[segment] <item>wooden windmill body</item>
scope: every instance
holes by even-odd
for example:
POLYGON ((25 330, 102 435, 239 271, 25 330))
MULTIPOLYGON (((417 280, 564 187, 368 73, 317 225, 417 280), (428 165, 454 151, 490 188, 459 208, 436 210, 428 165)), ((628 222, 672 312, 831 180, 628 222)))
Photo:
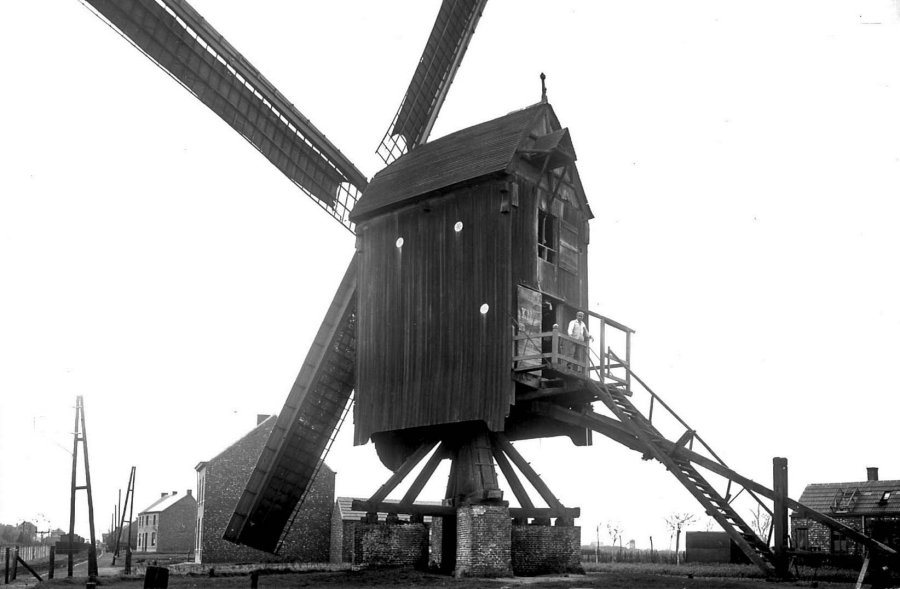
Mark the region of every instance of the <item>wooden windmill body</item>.
POLYGON ((591 215, 574 166, 574 151, 567 130, 561 128, 549 104, 541 103, 436 140, 399 159, 373 178, 350 218, 356 222, 360 288, 355 413, 355 440, 358 445, 373 439, 385 464, 395 469, 404 459, 404 450, 467 423, 498 433, 516 427, 522 438, 549 435, 552 429, 528 431, 513 415, 517 382, 511 369, 523 308, 540 319, 545 304, 559 313, 554 322, 567 323, 578 309, 587 308, 587 222, 591 215), (552 243, 539 244, 540 225, 549 226, 552 243))
POLYGON ((355 444, 374 442, 380 458, 395 474, 356 509, 443 516, 446 538, 451 538, 458 510, 477 504, 508 509, 497 481, 497 468, 509 482, 519 506, 500 512, 503 519, 571 527, 579 510, 565 507, 514 448, 510 440, 563 435, 585 446, 594 431, 663 464, 762 571, 785 571, 787 507, 830 526, 872 549, 893 553, 892 549, 786 498, 784 484, 775 492, 730 470, 692 429, 648 388, 649 412, 632 402, 634 376, 630 359, 630 328, 588 310, 587 285, 590 208, 579 179, 572 140, 546 100, 427 144, 427 140, 487 0, 444 0, 403 101, 378 150, 388 166, 370 181, 215 29, 183 0, 86 0, 96 13, 224 120, 332 217, 357 236, 357 251, 344 276, 225 533, 226 539, 275 552, 350 408, 354 406, 355 444), (731 505, 733 482, 756 498, 774 499, 775 552, 753 532, 731 505), (452 462, 443 506, 416 505, 417 495, 444 458, 452 462), (578 310, 591 314, 596 351, 567 336, 565 327, 578 310), (653 411, 670 413, 684 432, 673 443, 655 424, 653 411), (386 502, 387 495, 428 456, 427 461, 400 502, 386 502), (548 507, 536 507, 516 473, 524 475, 548 507), (608 330, 624 336, 624 349, 614 354, 606 340, 608 330), (710 472, 729 484, 723 493, 708 482, 710 472))

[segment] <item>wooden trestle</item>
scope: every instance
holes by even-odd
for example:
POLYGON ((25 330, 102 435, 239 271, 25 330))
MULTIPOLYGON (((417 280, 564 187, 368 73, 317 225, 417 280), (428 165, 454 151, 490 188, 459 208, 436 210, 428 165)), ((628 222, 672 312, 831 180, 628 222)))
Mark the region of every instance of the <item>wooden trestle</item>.
POLYGON ((535 518, 543 520, 556 517, 557 525, 572 525, 574 519, 580 516, 580 508, 566 508, 504 434, 480 428, 463 426, 451 437, 422 443, 368 500, 353 500, 352 509, 372 514, 385 513, 438 516, 455 516, 457 507, 467 504, 508 504, 503 498, 503 492, 499 487, 495 467, 496 462, 521 506, 509 508, 511 517, 520 519, 535 518), (443 459, 451 459, 451 468, 444 502, 440 505, 415 504, 415 500, 443 459), (387 497, 436 446, 438 446, 400 501, 385 501, 387 497), (535 507, 511 464, 515 465, 549 507, 535 507))

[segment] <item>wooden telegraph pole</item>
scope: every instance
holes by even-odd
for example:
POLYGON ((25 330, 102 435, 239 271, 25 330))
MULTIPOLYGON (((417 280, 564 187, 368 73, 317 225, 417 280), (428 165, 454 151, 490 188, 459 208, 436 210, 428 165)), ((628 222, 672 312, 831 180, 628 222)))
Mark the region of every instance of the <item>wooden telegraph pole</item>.
POLYGON ((90 544, 88 550, 88 574, 91 579, 95 579, 98 571, 96 549, 93 506, 87 441, 86 432, 83 399, 79 394, 76 399, 76 407, 73 452, 70 504, 69 549, 67 557, 67 576, 72 578, 74 566, 74 536, 76 492, 80 490, 87 490, 89 528, 90 532, 90 544), (84 486, 77 486, 77 479, 78 447, 80 441, 82 445, 85 482, 84 486))
MULTIPOLYGON (((131 519, 133 512, 133 499, 136 469, 133 465, 131 468, 124 506, 120 507, 120 519, 113 559, 113 565, 119 555, 120 541, 124 532, 125 514, 127 508, 129 512, 129 531, 126 540, 126 568, 130 568, 130 557, 131 547, 130 543, 131 531, 131 519)), ((120 506, 121 504, 121 491, 120 493, 120 506)))

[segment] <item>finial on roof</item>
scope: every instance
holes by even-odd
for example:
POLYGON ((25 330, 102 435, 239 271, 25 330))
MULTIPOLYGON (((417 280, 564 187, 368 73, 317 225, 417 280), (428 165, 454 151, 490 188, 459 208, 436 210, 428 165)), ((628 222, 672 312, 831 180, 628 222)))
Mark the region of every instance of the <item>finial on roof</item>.
POLYGON ((547 102, 547 94, 545 81, 547 76, 542 72, 540 75, 542 89, 541 100, 542 104, 547 102))

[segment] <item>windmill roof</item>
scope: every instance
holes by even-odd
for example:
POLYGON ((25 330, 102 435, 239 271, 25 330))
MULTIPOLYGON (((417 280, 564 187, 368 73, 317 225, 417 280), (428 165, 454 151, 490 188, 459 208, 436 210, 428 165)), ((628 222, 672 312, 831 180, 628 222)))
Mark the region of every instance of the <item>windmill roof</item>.
POLYGON ((799 502, 813 509, 826 514, 857 515, 895 515, 900 514, 900 480, 869 481, 813 484, 807 485, 800 498, 799 502), (845 495, 844 499, 836 504, 834 500, 845 495), (889 491, 889 496, 886 501, 882 500, 889 491))
MULTIPOLYGON (((420 146, 397 159, 374 176, 350 215, 353 221, 357 222, 384 208, 391 207, 436 190, 507 169, 539 116, 548 112, 555 128, 560 125, 549 103, 539 103, 486 122, 456 132, 420 146)), ((556 133, 541 145, 547 149, 561 143, 572 149, 566 133, 556 133)), ((571 154, 574 160, 574 149, 571 154)))
MULTIPOLYGON (((367 498, 351 497, 336 497, 335 506, 339 513, 342 521, 358 521, 366 515, 365 511, 356 510, 352 509, 352 502, 355 500, 365 501, 367 498)), ((417 501, 416 504, 438 506, 443 504, 438 501, 417 501)), ((409 515, 400 514, 398 517, 401 521, 408 521, 409 515)), ((378 512, 379 520, 383 520, 387 514, 386 512, 378 512)), ((432 516, 424 516, 424 522, 428 523, 432 520, 432 516)))

